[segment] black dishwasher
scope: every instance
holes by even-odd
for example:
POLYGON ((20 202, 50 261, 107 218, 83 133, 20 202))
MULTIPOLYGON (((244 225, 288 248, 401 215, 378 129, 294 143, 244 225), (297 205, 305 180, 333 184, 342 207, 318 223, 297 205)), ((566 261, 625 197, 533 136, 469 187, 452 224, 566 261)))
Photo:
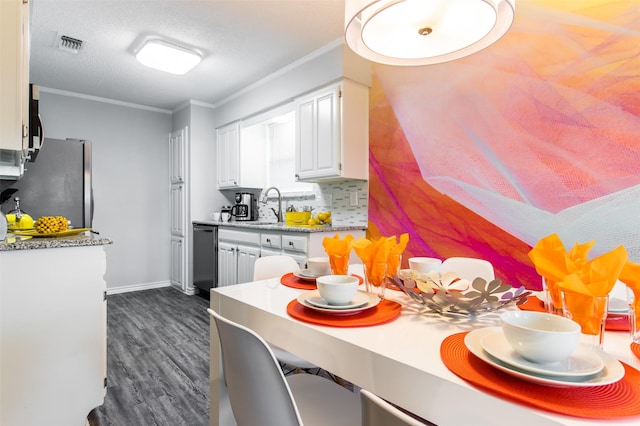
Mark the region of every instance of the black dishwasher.
POLYGON ((217 264, 218 260, 217 247, 217 226, 204 223, 193 222, 193 282, 192 284, 194 288, 199 289, 201 293, 209 294, 211 288, 217 287, 217 264))

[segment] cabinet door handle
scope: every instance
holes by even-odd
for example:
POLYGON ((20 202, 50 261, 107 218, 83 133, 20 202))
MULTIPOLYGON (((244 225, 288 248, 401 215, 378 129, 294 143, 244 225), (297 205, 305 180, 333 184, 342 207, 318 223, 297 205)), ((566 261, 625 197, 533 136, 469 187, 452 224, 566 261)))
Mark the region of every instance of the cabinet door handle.
POLYGON ((271 243, 271 241, 268 237, 266 240, 267 243, 271 243))
POLYGON ((289 246, 293 246, 295 244, 291 241, 289 241, 289 246))

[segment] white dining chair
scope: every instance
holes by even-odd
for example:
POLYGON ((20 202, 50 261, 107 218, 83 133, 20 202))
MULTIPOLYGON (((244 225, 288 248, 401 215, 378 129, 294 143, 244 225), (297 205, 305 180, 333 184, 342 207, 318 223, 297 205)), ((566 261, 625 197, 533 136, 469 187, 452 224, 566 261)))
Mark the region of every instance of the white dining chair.
POLYGON ((219 337, 223 372, 233 413, 238 426, 312 426, 316 425, 349 426, 360 425, 361 419, 360 400, 356 394, 325 378, 316 375, 300 374, 285 377, 273 353, 267 344, 260 336, 250 329, 226 319, 213 310, 207 309, 215 322, 219 337))
POLYGON ((440 269, 441 273, 448 272, 454 272, 458 273, 460 278, 472 282, 475 278, 480 277, 484 279, 488 282, 492 281, 495 277, 494 269, 491 263, 485 260, 481 259, 465 257, 451 257, 443 261, 440 269))
POLYGON ((424 426, 424 423, 410 416, 376 395, 364 389, 360 389, 360 395, 362 419, 362 426, 424 426))
MULTIPOLYGON (((269 256, 261 257, 256 260, 254 268, 254 281, 280 277, 287 273, 295 271, 299 269, 297 262, 292 257, 284 255, 269 256)), ((293 372, 297 369, 301 369, 307 372, 314 369, 320 369, 316 365, 285 350, 274 345, 269 345, 275 355, 277 360, 284 366, 294 367, 289 373, 293 372)))

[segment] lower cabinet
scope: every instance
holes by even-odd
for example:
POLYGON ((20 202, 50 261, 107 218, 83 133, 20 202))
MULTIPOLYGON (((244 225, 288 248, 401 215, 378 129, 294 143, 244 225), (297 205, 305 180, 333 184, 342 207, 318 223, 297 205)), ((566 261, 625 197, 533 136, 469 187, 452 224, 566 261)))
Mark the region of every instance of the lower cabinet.
POLYGON ((73 247, 0 251, 0 321, 2 333, 0 348, 0 426, 85 425, 90 411, 103 404, 107 382, 107 313, 106 290, 107 255, 103 246, 81 246, 73 247))
POLYGON ((237 259, 236 250, 237 246, 236 244, 219 241, 218 246, 218 286, 225 286, 237 283, 237 259))
POLYGON ((283 249, 273 249, 261 247, 260 253, 260 257, 272 256, 277 255, 281 255, 285 254, 288 255, 294 259, 298 265, 300 269, 306 269, 306 259, 307 259, 306 255, 296 254, 281 251, 283 249))
MULTIPOLYGON (((335 231, 327 232, 300 232, 264 230, 238 230, 238 228, 230 228, 220 227, 218 233, 218 286, 224 286, 252 281, 256 259, 260 257, 279 255, 287 255, 293 258, 301 269, 306 269, 306 261, 308 257, 327 256, 321 242, 326 237, 331 237, 335 236, 335 231)), ((351 230, 347 232, 357 239, 365 236, 365 230, 351 230)), ((354 256, 352 252, 352 261, 357 261, 354 256)))
POLYGON ((252 246, 238 245, 236 253, 237 255, 237 272, 236 279, 237 283, 243 283, 253 281, 254 269, 256 259, 260 257, 260 248, 256 246, 252 246))
POLYGON ((171 285, 184 292, 186 290, 185 283, 186 285, 185 263, 184 238, 173 236, 171 239, 171 268, 170 272, 171 276, 171 285))
POLYGON ((260 257, 260 233, 223 229, 219 229, 218 238, 218 286, 224 286, 253 281, 254 267, 256 259, 260 257))

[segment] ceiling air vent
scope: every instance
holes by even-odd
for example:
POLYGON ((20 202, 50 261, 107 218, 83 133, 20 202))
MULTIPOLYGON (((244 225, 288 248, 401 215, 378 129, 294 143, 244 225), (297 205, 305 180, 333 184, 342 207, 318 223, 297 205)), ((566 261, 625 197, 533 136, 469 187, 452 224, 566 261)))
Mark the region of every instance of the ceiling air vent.
POLYGON ((56 47, 60 50, 72 53, 77 54, 83 45, 83 41, 81 40, 64 35, 58 34, 56 41, 56 47))

